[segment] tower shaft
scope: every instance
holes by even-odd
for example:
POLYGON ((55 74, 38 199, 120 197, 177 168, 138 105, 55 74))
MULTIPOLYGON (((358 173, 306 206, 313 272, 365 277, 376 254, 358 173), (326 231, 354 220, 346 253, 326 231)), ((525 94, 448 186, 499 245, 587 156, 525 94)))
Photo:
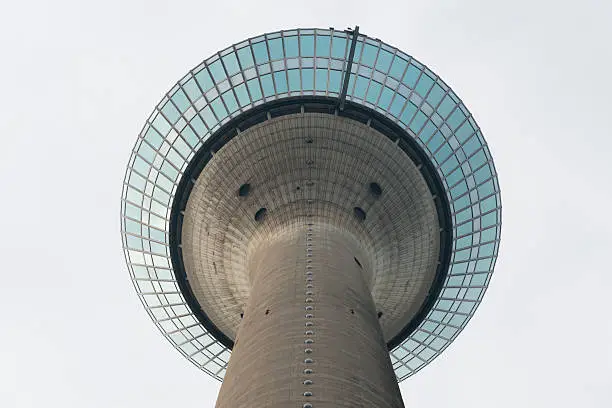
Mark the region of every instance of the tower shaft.
POLYGON ((375 307, 362 265, 367 265, 357 245, 342 232, 322 225, 304 225, 284 234, 253 253, 250 263, 251 294, 242 320, 216 406, 220 408, 264 407, 273 408, 302 407, 309 402, 314 408, 349 407, 402 408, 403 404, 375 307))

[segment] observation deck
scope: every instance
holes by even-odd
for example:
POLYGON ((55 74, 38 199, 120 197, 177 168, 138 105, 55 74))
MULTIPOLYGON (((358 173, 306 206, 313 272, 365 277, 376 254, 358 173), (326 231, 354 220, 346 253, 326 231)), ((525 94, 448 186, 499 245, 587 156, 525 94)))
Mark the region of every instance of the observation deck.
MULTIPOLYGON (((166 338, 191 362, 214 377, 223 381, 235 343, 245 341, 241 329, 255 339, 277 313, 289 313, 298 285, 301 315, 308 297, 342 316, 327 312, 328 330, 356 330, 364 335, 356 350, 373 337, 383 346, 395 375, 392 386, 383 374, 379 389, 390 389, 437 357, 458 335, 474 313, 486 289, 497 258, 501 224, 501 201, 494 164, 480 129, 464 104, 436 74, 412 57, 376 39, 350 31, 302 29, 265 34, 231 46, 201 63, 170 89, 147 120, 130 157, 122 195, 122 240, 132 280, 146 309, 166 338), (308 247, 312 253, 311 269, 317 269, 323 279, 344 276, 342 293, 360 293, 355 299, 372 298, 351 308, 349 297, 338 298, 324 292, 308 296, 308 247), (355 326, 341 326, 356 311, 365 317, 355 326), (262 314, 258 320, 245 325, 251 314, 262 314), (281 285, 292 275, 293 289, 281 285), (271 292, 275 282, 285 289, 271 292), (275 298, 275 293, 292 294, 275 298)), ((372 362, 381 360, 379 351, 372 351, 372 362)), ((400 406, 401 402, 386 401, 387 406, 400 406)), ((334 287, 333 278, 322 287, 334 287)), ((283 323, 296 319, 286 314, 283 323)), ((304 324, 298 330, 303 341, 304 324)))

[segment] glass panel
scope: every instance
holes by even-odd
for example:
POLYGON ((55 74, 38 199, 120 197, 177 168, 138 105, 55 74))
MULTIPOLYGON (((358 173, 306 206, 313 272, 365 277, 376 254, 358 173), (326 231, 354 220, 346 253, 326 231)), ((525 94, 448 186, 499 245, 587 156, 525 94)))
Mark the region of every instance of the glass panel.
POLYGON ((432 87, 434 80, 424 73, 420 78, 415 90, 419 94, 423 97, 425 97, 430 88, 432 87))
POLYGON ((236 54, 232 53, 231 53, 221 58, 222 59, 226 69, 227 70, 229 75, 233 75, 238 72, 240 71, 236 54))
POLYGON ((275 92, 271 74, 268 74, 261 76, 261 83, 264 94, 265 97, 269 97, 273 95, 274 95, 275 92))
POLYGON ((274 72, 274 79, 276 86, 277 92, 280 93, 285 93, 288 91, 287 82, 286 78, 285 71, 274 72))
POLYGON ((361 59, 361 64, 371 67, 374 67, 374 62, 375 62, 378 51, 378 47, 376 47, 370 44, 366 44, 363 49, 363 51, 361 59))
POLYGON ((278 60, 284 58, 282 38, 277 38, 277 39, 269 40, 268 45, 270 54, 270 58, 273 60, 278 60))
MULTIPOLYGON (((310 35, 306 35, 304 36, 300 36, 300 38, 301 56, 306 57, 313 57, 314 55, 314 36, 310 35)), ((312 86, 311 88, 308 89, 312 89, 312 86)))
MULTIPOLYGON (((201 89, 205 92, 213 86, 213 81, 210 75, 206 69, 205 68, 198 72, 195 76, 195 77, 201 89)), ((192 98, 190 99, 194 100, 196 99, 192 98)))
POLYGON ((174 94, 172 97, 173 103, 177 106, 181 113, 185 111, 190 105, 190 104, 185 93, 181 90, 183 89, 178 89, 174 94))
POLYGON ((406 72, 402 81, 405 84, 410 88, 413 90, 419 75, 421 71, 416 67, 412 64, 410 64, 406 72))
POLYGON ((288 58, 300 56, 299 55, 298 37, 296 36, 290 36, 292 37, 288 37, 284 38, 285 49, 286 55, 288 58))
POLYGON ((305 90, 313 90, 314 88, 314 70, 312 69, 303 69, 302 72, 302 89, 305 90))
POLYGON ((376 69, 380 71, 385 73, 389 70, 393 56, 390 52, 381 49, 378 55, 378 58, 376 64, 376 69))
POLYGON ((300 71, 296 69, 297 70, 289 70, 288 73, 289 83, 289 87, 290 91, 298 91, 301 89, 300 80, 300 71))
POLYGON ((254 79, 247 81, 247 85, 249 92, 251 95, 253 101, 257 101, 261 99, 262 99, 262 95, 258 80, 257 79, 254 79))
POLYGON ((226 75, 220 60, 218 60, 208 66, 211 73, 215 83, 218 83, 226 79, 226 75))
POLYGON ((335 37, 333 37, 332 44, 332 57, 336 58, 341 59, 345 58, 345 56, 347 45, 347 39, 343 38, 335 37))
POLYGON ((319 36, 321 35, 317 36, 316 45, 316 52, 317 56, 329 56, 330 52, 329 53, 330 47, 330 37, 328 36, 319 36))
POLYGON ((261 64, 269 61, 267 48, 265 42, 261 42, 252 45, 253 53, 255 57, 255 60, 257 64, 261 64))
POLYGON ((317 69, 316 72, 316 89, 322 91, 326 91, 327 89, 327 69, 317 69))
POLYGON ((239 49, 237 52, 239 61, 241 66, 243 70, 250 67, 254 65, 253 57, 252 56, 250 47, 246 47, 239 49))

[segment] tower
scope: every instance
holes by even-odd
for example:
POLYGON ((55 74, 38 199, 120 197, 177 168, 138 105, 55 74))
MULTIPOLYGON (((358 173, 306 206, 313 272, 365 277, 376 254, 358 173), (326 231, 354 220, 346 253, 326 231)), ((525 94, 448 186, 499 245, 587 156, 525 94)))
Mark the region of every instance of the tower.
POLYGON ((404 407, 397 383, 413 374, 441 353, 466 325, 481 300, 494 267, 500 239, 501 204, 495 169, 481 131, 463 103, 440 78, 412 57, 376 39, 358 33, 358 29, 345 31, 305 29, 283 31, 252 38, 223 50, 193 69, 165 95, 143 127, 129 162, 122 196, 122 234, 126 258, 139 298, 166 338, 193 363, 222 382, 217 407, 404 407))

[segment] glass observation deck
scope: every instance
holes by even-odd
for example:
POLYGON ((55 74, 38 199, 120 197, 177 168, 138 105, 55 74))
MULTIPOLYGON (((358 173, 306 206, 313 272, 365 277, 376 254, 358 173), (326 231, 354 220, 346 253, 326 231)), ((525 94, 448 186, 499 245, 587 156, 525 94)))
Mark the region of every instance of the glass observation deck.
POLYGON ((467 324, 481 301, 493 271, 499 247, 501 224, 501 203, 497 176, 490 153, 480 130, 471 114, 454 92, 432 71, 409 55, 376 39, 358 34, 351 64, 348 60, 354 32, 323 29, 299 29, 266 34, 243 41, 217 53, 193 69, 167 92, 150 116, 137 139, 129 161, 122 192, 121 213, 122 239, 126 259, 136 290, 148 313, 167 339, 190 361, 215 378, 223 379, 231 351, 211 334, 192 312, 177 283, 169 245, 171 211, 179 183, 189 163, 212 135, 233 119, 262 105, 283 100, 307 97, 341 98, 346 70, 350 64, 346 101, 376 112, 403 129, 423 150, 441 179, 449 205, 452 228, 452 251, 443 286, 424 319, 401 343, 390 350, 390 356, 398 381, 406 379, 437 357, 456 337, 467 324))

